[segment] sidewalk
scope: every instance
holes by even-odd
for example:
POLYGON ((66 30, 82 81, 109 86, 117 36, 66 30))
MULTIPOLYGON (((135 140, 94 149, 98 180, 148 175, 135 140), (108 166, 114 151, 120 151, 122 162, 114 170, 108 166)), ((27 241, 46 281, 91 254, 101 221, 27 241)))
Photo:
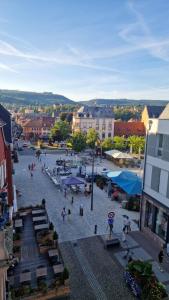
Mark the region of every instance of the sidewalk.
MULTIPOLYGON (((168 292, 169 294, 169 258, 164 251, 165 255, 164 257, 164 261, 162 267, 163 271, 160 271, 160 267, 158 263, 158 254, 160 250, 159 247, 155 241, 151 240, 142 232, 136 231, 132 231, 126 238, 127 242, 125 243, 121 242, 122 249, 117 250, 116 252, 112 251, 111 255, 116 258, 119 264, 125 268, 126 265, 128 261, 128 258, 124 260, 124 254, 127 247, 130 249, 130 255, 131 255, 133 259, 140 259, 145 261, 149 261, 152 263, 152 267, 157 279, 165 285, 168 292)), ((119 238, 121 239, 120 235, 119 238)))

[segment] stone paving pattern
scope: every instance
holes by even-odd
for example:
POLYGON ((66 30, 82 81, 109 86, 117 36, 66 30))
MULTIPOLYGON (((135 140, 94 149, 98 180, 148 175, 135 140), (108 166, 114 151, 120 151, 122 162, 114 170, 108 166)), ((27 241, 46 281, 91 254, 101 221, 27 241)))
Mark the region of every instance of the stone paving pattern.
MULTIPOLYGON (((52 170, 55 165, 55 161, 62 155, 51 154, 43 155, 41 164, 35 158, 28 153, 19 157, 19 164, 15 166, 16 175, 14 176, 17 187, 24 194, 18 200, 18 206, 28 206, 31 204, 35 205, 41 202, 42 198, 46 198, 46 206, 50 220, 52 221, 59 235, 60 246, 63 258, 70 272, 71 300, 93 300, 97 299, 130 300, 134 299, 127 287, 125 285, 123 279, 123 265, 117 257, 125 252, 126 244, 122 242, 121 247, 105 250, 100 236, 94 236, 94 225, 98 224, 98 235, 103 235, 107 233, 107 213, 112 210, 116 212, 114 227, 114 231, 121 241, 121 235, 123 224, 123 215, 127 214, 131 220, 138 220, 139 214, 134 212, 129 212, 121 208, 120 204, 109 200, 105 192, 94 186, 94 211, 90 212, 90 198, 86 198, 83 194, 74 196, 74 204, 71 206, 71 194, 65 199, 63 193, 59 191, 49 178, 49 177, 41 172, 41 167, 43 163, 47 164, 52 170), (61 212, 64 206, 68 209, 70 208, 72 213, 68 221, 67 217, 64 223, 61 217, 61 212), (33 178, 31 178, 28 169, 28 164, 33 162, 37 163, 33 178), (84 217, 79 217, 79 209, 81 203, 84 207, 84 217)), ((148 240, 142 233, 138 232, 138 228, 135 222, 131 222, 132 231, 127 238, 127 246, 133 249, 137 257, 145 259, 157 261, 159 248, 148 240)), ((168 275, 164 273, 161 278, 165 283, 168 275)), ((166 270, 169 271, 169 264, 166 260, 166 270)), ((96 168, 103 168, 103 163, 96 168)), ((154 269, 159 267, 155 264, 154 269)))
MULTIPOLYGON (((42 198, 46 198, 46 205, 49 217, 56 227, 59 234, 59 240, 64 241, 93 236, 95 223, 98 227, 98 234, 104 234, 108 232, 107 221, 107 216, 108 212, 113 210, 116 213, 114 227, 114 232, 121 233, 123 226, 123 215, 127 213, 131 220, 138 220, 139 216, 138 212, 133 212, 122 209, 120 204, 114 201, 112 201, 108 198, 106 193, 94 185, 94 209, 91 213, 90 206, 90 197, 86 197, 82 194, 74 195, 74 204, 71 206, 71 193, 65 200, 63 193, 59 191, 50 179, 47 174, 43 174, 41 171, 42 163, 47 165, 52 169, 56 166, 55 162, 61 155, 50 154, 42 157, 42 162, 40 163, 32 156, 19 156, 19 163, 15 165, 15 174, 14 179, 18 189, 22 192, 22 196, 18 200, 18 207, 22 206, 35 205, 41 202, 42 198), (70 209, 71 213, 70 220, 65 220, 64 224, 62 220, 61 215, 62 208, 66 206, 66 210, 70 209), (36 163, 36 168, 32 179, 28 170, 28 164, 34 162, 36 163), (81 203, 84 207, 84 217, 79 217, 79 209, 81 203)), ((131 223, 132 230, 138 230, 138 225, 134 222, 131 223)), ((75 174, 78 169, 74 169, 75 174)))

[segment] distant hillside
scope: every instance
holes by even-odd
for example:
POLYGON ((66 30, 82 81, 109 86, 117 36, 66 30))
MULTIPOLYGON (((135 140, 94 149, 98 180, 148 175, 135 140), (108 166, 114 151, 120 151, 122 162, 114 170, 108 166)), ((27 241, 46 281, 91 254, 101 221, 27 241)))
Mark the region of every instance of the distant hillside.
POLYGON ((71 100, 61 95, 50 93, 39 93, 22 91, 12 90, 0 90, 0 102, 3 103, 9 103, 13 104, 13 103, 21 105, 26 105, 45 104, 71 104, 75 103, 71 100))
POLYGON ((139 100, 121 99, 91 99, 93 100, 86 101, 82 101, 81 103, 89 105, 110 105, 114 106, 119 105, 127 106, 130 105, 143 105, 141 106, 147 105, 151 105, 155 106, 155 105, 159 106, 160 105, 165 106, 169 101, 169 100, 142 100, 144 99, 139 100))
POLYGON ((163 105, 165 106, 169 100, 168 101, 160 100, 145 100, 141 99, 141 100, 119 99, 94 99, 87 101, 82 101, 76 102, 65 97, 65 96, 48 92, 40 93, 23 91, 13 90, 8 90, 0 89, 0 103, 5 103, 21 105, 39 105, 66 104, 76 104, 85 105, 83 104, 90 105, 107 105, 116 106, 118 105, 123 106, 132 105, 130 106, 139 105, 163 105))

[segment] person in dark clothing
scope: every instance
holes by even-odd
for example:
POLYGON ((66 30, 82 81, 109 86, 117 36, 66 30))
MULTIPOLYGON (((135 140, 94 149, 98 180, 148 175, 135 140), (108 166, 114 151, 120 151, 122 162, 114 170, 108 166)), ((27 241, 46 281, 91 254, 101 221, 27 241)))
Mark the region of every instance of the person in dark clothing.
POLYGON ((160 269, 162 272, 161 264, 162 266, 164 255, 163 248, 162 246, 158 255, 158 260, 160 265, 160 269))

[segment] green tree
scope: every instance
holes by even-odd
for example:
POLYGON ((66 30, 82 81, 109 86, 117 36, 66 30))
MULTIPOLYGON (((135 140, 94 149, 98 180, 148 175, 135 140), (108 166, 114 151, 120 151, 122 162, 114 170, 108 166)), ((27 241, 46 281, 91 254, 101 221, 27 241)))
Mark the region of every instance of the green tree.
POLYGON ((134 136, 130 136, 127 140, 129 148, 130 147, 132 147, 132 151, 137 154, 139 153, 139 148, 141 152, 144 152, 145 143, 145 139, 144 137, 134 136))
POLYGON ((91 128, 90 127, 87 133, 86 142, 90 148, 94 148, 95 146, 95 144, 99 137, 99 135, 96 131, 95 129, 91 128))
POLYGON ((83 132, 79 131, 74 133, 73 134, 71 140, 70 140, 72 145, 72 149, 78 152, 80 152, 86 148, 86 136, 83 132))
POLYGON ((62 120, 55 122, 55 123, 52 129, 51 128, 50 138, 53 138, 51 139, 59 141, 63 140, 66 140, 68 137, 70 133, 70 126, 68 122, 67 121, 63 121, 62 120))
POLYGON ((104 140, 101 144, 103 150, 105 151, 113 149, 113 139, 109 137, 105 139, 104 140))
POLYGON ((114 136, 113 141, 113 148, 119 150, 125 150, 126 148, 126 141, 124 137, 116 136, 114 136))

